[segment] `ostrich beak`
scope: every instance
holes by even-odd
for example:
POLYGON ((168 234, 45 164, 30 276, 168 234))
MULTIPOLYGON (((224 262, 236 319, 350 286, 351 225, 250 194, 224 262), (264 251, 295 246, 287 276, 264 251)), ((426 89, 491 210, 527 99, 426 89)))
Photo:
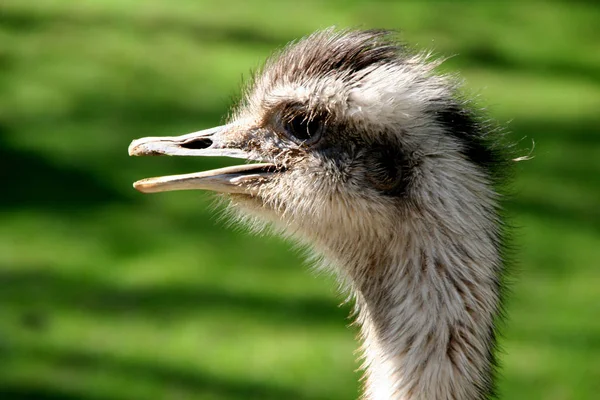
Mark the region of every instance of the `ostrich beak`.
MULTIPOLYGON (((239 193, 257 195, 259 184, 278 171, 277 165, 269 163, 253 163, 234 166, 195 173, 149 178, 138 181, 133 184, 134 188, 144 193, 149 193, 180 190, 209 190, 224 193, 239 193)), ((217 156, 239 158, 247 160, 260 161, 244 150, 225 146, 227 133, 240 128, 230 124, 175 137, 148 137, 135 140, 131 143, 128 150, 130 156, 151 156, 158 155, 181 156, 217 156)))

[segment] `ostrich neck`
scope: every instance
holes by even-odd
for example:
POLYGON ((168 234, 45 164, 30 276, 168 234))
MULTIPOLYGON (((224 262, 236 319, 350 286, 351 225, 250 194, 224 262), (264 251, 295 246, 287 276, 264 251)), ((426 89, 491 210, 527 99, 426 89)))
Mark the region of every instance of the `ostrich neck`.
POLYGON ((364 400, 467 399, 485 399, 492 391, 494 332, 494 320, 499 308, 499 281, 500 261, 494 227, 477 231, 450 232, 421 222, 410 227, 402 242, 393 244, 387 247, 397 248, 396 253, 384 257, 372 255, 364 257, 352 270, 359 271, 350 277, 356 298, 357 320, 361 328, 366 375, 364 400))

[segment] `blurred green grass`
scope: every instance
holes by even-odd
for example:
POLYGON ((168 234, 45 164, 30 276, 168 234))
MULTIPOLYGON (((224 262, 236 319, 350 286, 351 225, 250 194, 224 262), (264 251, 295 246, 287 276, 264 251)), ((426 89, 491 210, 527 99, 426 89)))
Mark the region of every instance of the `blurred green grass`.
POLYGON ((257 237, 223 224, 209 194, 188 192, 143 196, 133 191, 131 182, 144 176, 199 170, 228 162, 169 158, 129 159, 125 151, 130 140, 141 136, 179 134, 218 124, 237 95, 240 79, 277 47, 314 29, 334 25, 401 29, 407 42, 453 56, 443 68, 460 72, 494 117, 507 125, 526 152, 532 138, 536 143, 534 160, 519 164, 514 198, 508 206, 514 223, 517 265, 503 338, 501 393, 504 399, 594 399, 600 390, 600 62, 599 6, 589 3, 414 2, 409 4, 331 1, 326 4, 298 2, 79 0, 2 0, 0 8, 0 399, 281 399, 346 399, 357 397, 354 328, 348 328, 348 308, 336 306, 342 301, 331 278, 308 273, 299 254, 277 238, 257 237))

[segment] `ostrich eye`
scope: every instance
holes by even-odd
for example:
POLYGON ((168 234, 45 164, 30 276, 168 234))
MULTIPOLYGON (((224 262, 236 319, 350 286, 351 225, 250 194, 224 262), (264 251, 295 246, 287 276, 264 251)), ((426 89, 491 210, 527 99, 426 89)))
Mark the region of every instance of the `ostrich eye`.
POLYGON ((284 124, 284 128, 291 139, 299 144, 310 145, 317 143, 321 137, 324 125, 322 119, 318 116, 309 117, 301 114, 295 116, 284 124))

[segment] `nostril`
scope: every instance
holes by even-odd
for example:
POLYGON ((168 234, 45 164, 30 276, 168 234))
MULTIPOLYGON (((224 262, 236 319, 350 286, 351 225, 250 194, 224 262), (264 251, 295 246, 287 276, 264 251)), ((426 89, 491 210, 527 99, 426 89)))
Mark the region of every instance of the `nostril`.
POLYGON ((207 138, 197 138, 199 139, 194 139, 184 143, 180 145, 182 148, 191 149, 205 149, 209 147, 213 144, 212 140, 207 138))

